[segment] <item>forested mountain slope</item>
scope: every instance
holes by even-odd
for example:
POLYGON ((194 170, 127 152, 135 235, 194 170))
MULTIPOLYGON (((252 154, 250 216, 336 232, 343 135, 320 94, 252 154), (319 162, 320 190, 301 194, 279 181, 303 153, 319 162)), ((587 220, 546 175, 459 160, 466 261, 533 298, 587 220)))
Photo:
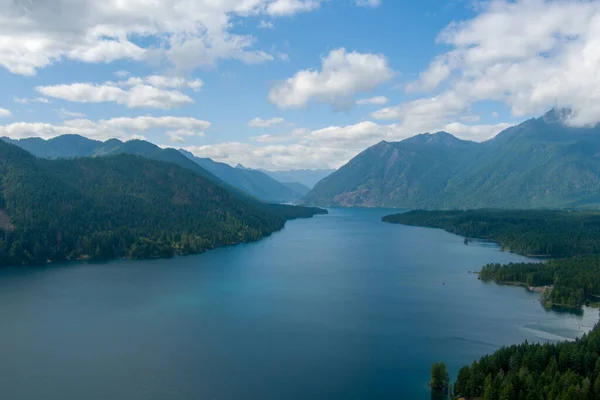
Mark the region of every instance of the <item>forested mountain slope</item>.
POLYGON ((305 193, 301 193, 293 188, 281 183, 259 171, 237 169, 222 163, 217 163, 209 159, 202 159, 194 157, 191 153, 169 148, 164 149, 152 143, 142 140, 132 140, 123 142, 113 138, 104 142, 90 139, 77 135, 63 135, 51 139, 31 138, 16 140, 5 137, 1 139, 22 148, 38 157, 51 159, 62 158, 89 157, 106 156, 118 154, 134 154, 155 160, 171 162, 192 170, 229 189, 235 188, 253 197, 269 202, 290 202, 300 199, 305 193))
POLYGON ((267 204, 237 195, 189 169, 170 163, 156 161, 129 154, 102 157, 52 160, 38 159, 18 147, 0 141, 0 265, 34 264, 67 259, 128 257, 139 258, 169 256, 178 253, 195 253, 223 245, 255 240, 282 228, 287 219, 311 216, 323 210, 267 204))
POLYGON ((530 120, 502 132, 489 141, 478 143, 461 140, 445 132, 418 135, 397 143, 382 142, 366 150, 317 185, 306 197, 306 203, 330 206, 370 206, 439 209, 444 208, 482 208, 486 207, 521 208, 544 207, 590 207, 600 205, 600 127, 573 128, 563 124, 561 111, 553 110, 542 117, 530 120))
POLYGON ((251 195, 264 201, 277 202, 289 202, 298 200, 307 193, 282 183, 272 178, 261 171, 243 168, 235 168, 227 164, 216 162, 208 158, 199 158, 184 150, 179 150, 187 157, 222 180, 233 186, 242 190, 251 195))

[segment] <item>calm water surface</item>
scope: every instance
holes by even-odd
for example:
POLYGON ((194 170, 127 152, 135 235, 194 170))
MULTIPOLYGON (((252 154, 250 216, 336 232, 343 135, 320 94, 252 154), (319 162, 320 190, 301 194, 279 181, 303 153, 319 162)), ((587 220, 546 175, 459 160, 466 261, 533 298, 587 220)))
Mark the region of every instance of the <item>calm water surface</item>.
POLYGON ((431 362, 446 360, 454 377, 458 367, 502 346, 523 341, 549 341, 578 337, 599 319, 593 309, 580 316, 543 311, 536 295, 519 288, 484 284, 467 271, 479 269, 484 263, 518 261, 526 259, 481 242, 464 245, 460 237, 437 230, 380 223, 387 210, 332 210, 330 215, 290 222, 284 230, 260 242, 221 249, 201 255, 166 260, 68 264, 42 268, 0 269, 0 400, 88 399, 134 400, 341 399, 430 399, 427 383, 431 362))

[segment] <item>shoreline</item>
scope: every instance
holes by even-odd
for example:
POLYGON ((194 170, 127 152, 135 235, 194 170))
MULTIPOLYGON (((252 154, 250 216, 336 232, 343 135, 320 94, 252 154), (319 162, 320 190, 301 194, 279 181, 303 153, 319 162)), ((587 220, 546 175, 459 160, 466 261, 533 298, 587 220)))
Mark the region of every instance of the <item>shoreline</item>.
POLYGON ((121 256, 106 258, 95 258, 88 255, 81 255, 75 258, 59 260, 48 260, 44 263, 15 265, 0 265, 0 269, 5 268, 19 268, 51 266, 55 264, 63 263, 68 264, 82 262, 86 262, 90 263, 116 261, 118 260, 137 261, 167 259, 189 256, 198 255, 205 253, 212 250, 229 247, 258 242, 271 236, 275 233, 280 232, 284 230, 288 222, 298 220, 315 218, 318 215, 327 215, 328 211, 323 208, 321 212, 316 213, 308 217, 299 217, 287 219, 281 227, 260 237, 260 238, 223 244, 208 248, 206 248, 196 252, 180 252, 174 251, 173 255, 167 256, 141 257, 121 256))

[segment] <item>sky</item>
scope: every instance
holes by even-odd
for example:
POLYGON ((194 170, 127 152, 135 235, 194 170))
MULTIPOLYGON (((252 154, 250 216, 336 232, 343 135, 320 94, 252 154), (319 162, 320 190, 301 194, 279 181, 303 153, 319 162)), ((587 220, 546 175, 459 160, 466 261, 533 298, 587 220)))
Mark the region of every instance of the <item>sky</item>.
POLYGON ((0 136, 49 138, 65 134, 78 134, 98 140, 143 138, 164 147, 185 148, 196 155, 235 165, 264 169, 337 168, 364 149, 382 140, 397 141, 421 133, 445 130, 464 140, 485 141, 508 127, 558 106, 573 110, 566 123, 583 127, 600 123, 600 0, 519 0, 515 1, 431 0, 0 0, 0 136))

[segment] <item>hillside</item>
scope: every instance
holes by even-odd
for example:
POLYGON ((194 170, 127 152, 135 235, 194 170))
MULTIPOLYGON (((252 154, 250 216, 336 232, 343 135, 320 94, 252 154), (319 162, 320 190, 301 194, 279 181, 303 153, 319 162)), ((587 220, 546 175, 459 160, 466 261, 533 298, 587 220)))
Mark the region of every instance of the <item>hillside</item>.
POLYGON ((242 198, 189 169, 176 165, 127 154, 103 157, 52 160, 38 159, 18 147, 0 141, 0 265, 35 264, 82 257, 96 259, 119 257, 140 258, 170 256, 177 253, 196 253, 219 246, 256 240, 282 228, 288 219, 309 217, 324 210, 266 204, 246 198, 242 198))
POLYGON ((502 210, 481 209, 477 210, 465 210, 433 211, 417 210, 384 216, 382 220, 385 222, 442 229, 469 238, 482 239, 497 242, 502 248, 526 255, 560 257, 582 255, 600 255, 600 213, 589 211, 529 210, 502 210))
POLYGON ((275 170, 277 171, 259 170, 282 183, 298 183, 308 188, 310 191, 318 182, 334 172, 336 170, 330 169, 300 169, 296 170, 275 170))
POLYGON ((224 164, 215 162, 209 159, 198 159, 189 153, 170 148, 164 149, 152 143, 141 140, 132 140, 125 142, 114 139, 103 142, 86 138, 78 135, 64 135, 50 139, 30 138, 16 140, 4 137, 2 139, 7 142, 18 146, 38 157, 51 159, 66 158, 106 156, 120 154, 133 154, 160 161, 171 162, 193 171, 219 184, 229 190, 240 190, 249 195, 268 202, 290 202, 300 199, 306 192, 300 193, 293 188, 281 183, 258 171, 236 169, 224 164))
POLYGON ((397 143, 382 142, 366 150, 317 185, 306 197, 306 203, 330 206, 353 206, 419 208, 480 208, 491 207, 514 208, 551 207, 590 207, 600 204, 600 128, 573 128, 563 125, 558 111, 551 111, 542 117, 530 120, 502 132, 493 139, 482 143, 463 141, 445 132, 418 135, 397 143))
POLYGON ((280 182, 272 178, 261 171, 237 167, 233 167, 227 164, 216 162, 208 158, 202 158, 196 157, 191 153, 184 150, 179 150, 183 154, 198 165, 210 172, 225 182, 261 200, 272 202, 290 202, 298 200, 304 196, 307 192, 280 182))

